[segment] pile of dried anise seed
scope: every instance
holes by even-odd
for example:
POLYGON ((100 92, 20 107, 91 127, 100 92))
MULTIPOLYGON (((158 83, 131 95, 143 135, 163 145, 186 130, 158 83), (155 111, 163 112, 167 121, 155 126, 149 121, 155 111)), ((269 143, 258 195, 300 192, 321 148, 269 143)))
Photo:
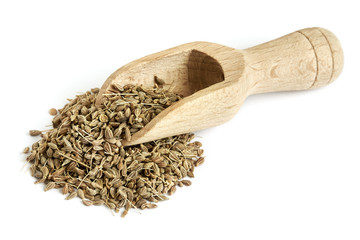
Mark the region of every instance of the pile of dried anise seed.
POLYGON ((35 183, 46 183, 45 191, 56 188, 61 189, 67 200, 78 196, 86 206, 95 205, 104 205, 118 213, 123 207, 122 218, 126 215, 130 208, 144 209, 157 207, 156 202, 169 199, 165 196, 175 194, 176 187, 191 186, 191 181, 183 178, 194 177, 194 168, 204 162, 202 155, 201 143, 197 141, 193 142, 194 134, 183 134, 129 147, 122 146, 121 140, 131 141, 131 135, 137 132, 154 118, 159 113, 180 99, 180 96, 162 88, 161 80, 155 78, 156 83, 152 89, 144 89, 140 86, 129 85, 122 87, 113 84, 113 91, 105 95, 105 100, 99 108, 94 105, 99 89, 93 89, 71 100, 60 110, 53 109, 49 111, 53 118, 53 129, 42 131, 34 130, 30 131, 30 135, 35 136, 41 135, 41 139, 33 144, 31 149, 25 148, 24 152, 29 153, 27 160, 31 165, 30 169, 31 175, 38 179, 35 183))

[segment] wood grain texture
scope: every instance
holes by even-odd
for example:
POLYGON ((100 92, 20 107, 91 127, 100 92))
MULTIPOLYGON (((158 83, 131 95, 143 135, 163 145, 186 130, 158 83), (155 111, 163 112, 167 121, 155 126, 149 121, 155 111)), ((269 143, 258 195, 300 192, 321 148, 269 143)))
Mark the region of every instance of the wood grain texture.
POLYGON ((101 93, 105 93, 110 87, 115 82, 121 85, 130 84, 139 84, 145 87, 152 87, 155 74, 165 81, 165 87, 186 97, 180 101, 164 110, 142 129, 133 135, 131 142, 124 141, 123 145, 132 145, 174 135, 195 131, 219 125, 231 119, 238 111, 247 96, 258 93, 280 91, 303 90, 321 87, 335 80, 342 70, 343 64, 343 54, 341 46, 334 34, 324 28, 306 28, 263 44, 244 50, 239 50, 210 42, 195 42, 182 45, 133 61, 114 72, 103 85, 97 102, 101 102, 101 93))

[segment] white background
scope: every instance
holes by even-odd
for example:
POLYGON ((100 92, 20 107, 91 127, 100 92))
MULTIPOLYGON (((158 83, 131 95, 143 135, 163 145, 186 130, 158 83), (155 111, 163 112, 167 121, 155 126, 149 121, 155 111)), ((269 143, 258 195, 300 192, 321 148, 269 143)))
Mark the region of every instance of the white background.
POLYGON ((354 1, 165 1, 39 1, 6 1, 0 0, 0 15, 1 149, 0 239, 226 239, 360 239, 360 123, 359 106, 360 102, 359 55, 359 10, 354 1), (339 78, 327 87, 310 91, 263 94, 249 97, 235 118, 222 126, 198 132, 205 149, 206 163, 197 169, 191 187, 179 189, 168 201, 159 204, 158 209, 141 212, 132 211, 123 219, 103 207, 86 207, 78 200, 64 201, 63 196, 56 191, 42 192, 43 186, 33 184, 34 180, 26 170, 21 171, 25 157, 20 151, 35 140, 27 135, 28 129, 46 129, 52 119, 47 112, 51 107, 62 108, 66 99, 94 87, 100 87, 108 75, 127 62, 183 43, 200 40, 214 42, 240 49, 250 47, 300 29, 315 26, 324 27, 334 32, 341 41, 345 54, 345 67, 339 78))

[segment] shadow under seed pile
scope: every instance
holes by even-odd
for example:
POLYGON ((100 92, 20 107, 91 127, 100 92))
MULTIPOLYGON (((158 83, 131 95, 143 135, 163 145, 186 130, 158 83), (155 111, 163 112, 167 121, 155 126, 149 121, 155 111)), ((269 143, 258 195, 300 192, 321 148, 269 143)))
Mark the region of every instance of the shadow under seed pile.
MULTIPOLYGON (((189 186, 191 181, 182 179, 186 177, 194 177, 194 168, 204 162, 203 153, 200 142, 191 142, 194 136, 190 133, 166 138, 130 147, 123 147, 121 143, 123 139, 130 141, 132 135, 143 127, 164 109, 180 99, 179 96, 155 85, 153 89, 143 89, 139 86, 128 85, 123 87, 113 86, 114 91, 106 95, 106 99, 100 108, 95 107, 95 99, 100 89, 94 89, 76 97, 67 104, 57 113, 55 109, 51 109, 50 114, 55 115, 53 121, 53 129, 42 132, 35 130, 30 130, 30 135, 35 136, 41 135, 41 139, 33 145, 27 160, 32 164, 30 168, 31 175, 38 179, 35 183, 46 183, 45 191, 55 188, 60 188, 62 193, 67 195, 66 199, 77 197, 81 198, 84 205, 104 205, 118 213, 121 208, 125 208, 121 216, 125 216, 130 208, 144 209, 157 207, 156 202, 168 199, 165 195, 171 195, 176 192, 176 187, 189 186)), ((27 153, 31 149, 27 148, 23 151, 27 153)))

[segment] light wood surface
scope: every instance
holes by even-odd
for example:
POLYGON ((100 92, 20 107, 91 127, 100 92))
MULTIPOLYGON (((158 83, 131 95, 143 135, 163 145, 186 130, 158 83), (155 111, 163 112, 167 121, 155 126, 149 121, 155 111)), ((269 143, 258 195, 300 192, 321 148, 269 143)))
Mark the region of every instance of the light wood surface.
POLYGON ((102 86, 98 101, 101 102, 101 93, 105 93, 110 87, 115 82, 121 85, 130 84, 139 84, 145 87, 153 87, 155 75, 165 81, 165 87, 186 97, 163 111, 142 129, 132 136, 132 140, 128 142, 124 141, 123 145, 131 145, 150 141, 161 138, 208 128, 222 124, 231 119, 238 111, 247 96, 258 93, 280 91, 303 90, 317 88, 329 84, 337 78, 343 68, 343 54, 341 46, 334 34, 324 28, 306 28, 263 44, 244 50, 239 50, 210 42, 193 42, 182 45, 138 59, 122 67, 113 73, 102 86))

